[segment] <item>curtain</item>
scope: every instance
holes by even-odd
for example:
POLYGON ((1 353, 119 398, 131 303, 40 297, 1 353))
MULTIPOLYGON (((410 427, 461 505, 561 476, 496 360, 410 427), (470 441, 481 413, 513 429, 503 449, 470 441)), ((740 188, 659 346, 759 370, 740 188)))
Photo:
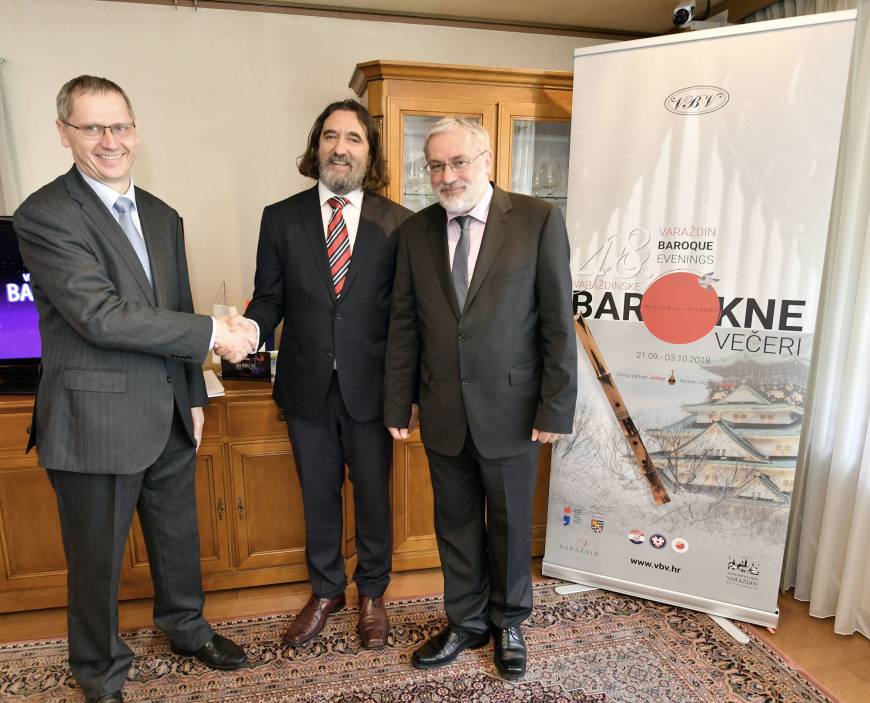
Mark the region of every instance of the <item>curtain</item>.
POLYGON ((764 21, 818 13, 852 9, 856 8, 857 0, 780 0, 771 5, 743 18, 740 23, 764 21))
POLYGON ((12 143, 7 124, 5 109, 5 96, 3 82, 3 66, 5 59, 0 56, 0 215, 10 215, 20 202, 17 181, 12 143))
POLYGON ((810 378, 808 411, 804 421, 805 433, 798 457, 799 475, 793 498, 782 583, 784 589, 794 587, 797 600, 809 601, 811 616, 834 617, 834 631, 843 635, 858 631, 870 638, 870 454, 870 80, 870 0, 859 0, 846 106, 814 346, 814 364, 810 378))

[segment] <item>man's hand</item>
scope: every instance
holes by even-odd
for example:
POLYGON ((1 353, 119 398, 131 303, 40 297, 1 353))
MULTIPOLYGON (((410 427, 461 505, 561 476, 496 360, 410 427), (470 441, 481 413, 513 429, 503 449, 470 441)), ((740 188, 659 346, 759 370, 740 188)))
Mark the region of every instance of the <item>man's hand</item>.
POLYGON ((201 442, 202 434, 204 423, 204 412, 202 407, 192 407, 191 412, 194 438, 196 442, 196 450, 198 450, 201 442))
POLYGON ((553 443, 567 435, 564 434, 541 431, 536 428, 532 430, 531 441, 537 441, 542 444, 549 443, 553 443))
POLYGON ((240 316, 233 316, 229 317, 214 317, 216 324, 214 351, 231 363, 237 363, 241 361, 249 354, 255 352, 257 340, 255 328, 251 322, 240 316))
POLYGON ((394 440, 404 440, 408 438, 410 434, 417 426, 419 415, 419 404, 413 403, 411 407, 411 416, 407 427, 389 427, 387 428, 394 440))

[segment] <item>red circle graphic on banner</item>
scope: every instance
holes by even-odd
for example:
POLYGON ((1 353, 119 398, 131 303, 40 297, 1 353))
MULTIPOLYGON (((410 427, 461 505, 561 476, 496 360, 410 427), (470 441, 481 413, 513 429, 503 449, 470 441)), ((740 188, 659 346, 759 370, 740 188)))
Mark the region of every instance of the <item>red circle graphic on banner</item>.
POLYGON ((657 338, 668 343, 683 344, 693 342, 703 337, 713 329, 719 319, 720 307, 717 293, 708 275, 702 278, 691 272, 672 272, 664 275, 654 281, 645 291, 641 305, 641 312, 645 326, 657 338))

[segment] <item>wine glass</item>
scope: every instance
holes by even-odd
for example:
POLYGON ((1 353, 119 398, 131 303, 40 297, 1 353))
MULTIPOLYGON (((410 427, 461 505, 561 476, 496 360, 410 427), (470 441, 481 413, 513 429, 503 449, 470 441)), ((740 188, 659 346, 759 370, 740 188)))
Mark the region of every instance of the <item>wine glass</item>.
POLYGON ((558 188, 562 185, 563 179, 562 172, 558 162, 554 160, 547 159, 542 161, 536 175, 536 188, 541 192, 546 191, 546 197, 553 197, 553 190, 558 188))

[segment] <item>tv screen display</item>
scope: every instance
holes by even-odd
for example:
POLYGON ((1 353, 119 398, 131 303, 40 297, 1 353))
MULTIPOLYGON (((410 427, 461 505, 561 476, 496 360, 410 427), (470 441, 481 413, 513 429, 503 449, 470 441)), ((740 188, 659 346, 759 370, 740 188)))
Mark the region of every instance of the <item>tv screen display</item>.
POLYGON ((30 276, 21 259, 17 240, 10 217, 0 217, 0 364, 38 360, 41 354, 41 345, 38 327, 38 315, 30 283, 30 276))

